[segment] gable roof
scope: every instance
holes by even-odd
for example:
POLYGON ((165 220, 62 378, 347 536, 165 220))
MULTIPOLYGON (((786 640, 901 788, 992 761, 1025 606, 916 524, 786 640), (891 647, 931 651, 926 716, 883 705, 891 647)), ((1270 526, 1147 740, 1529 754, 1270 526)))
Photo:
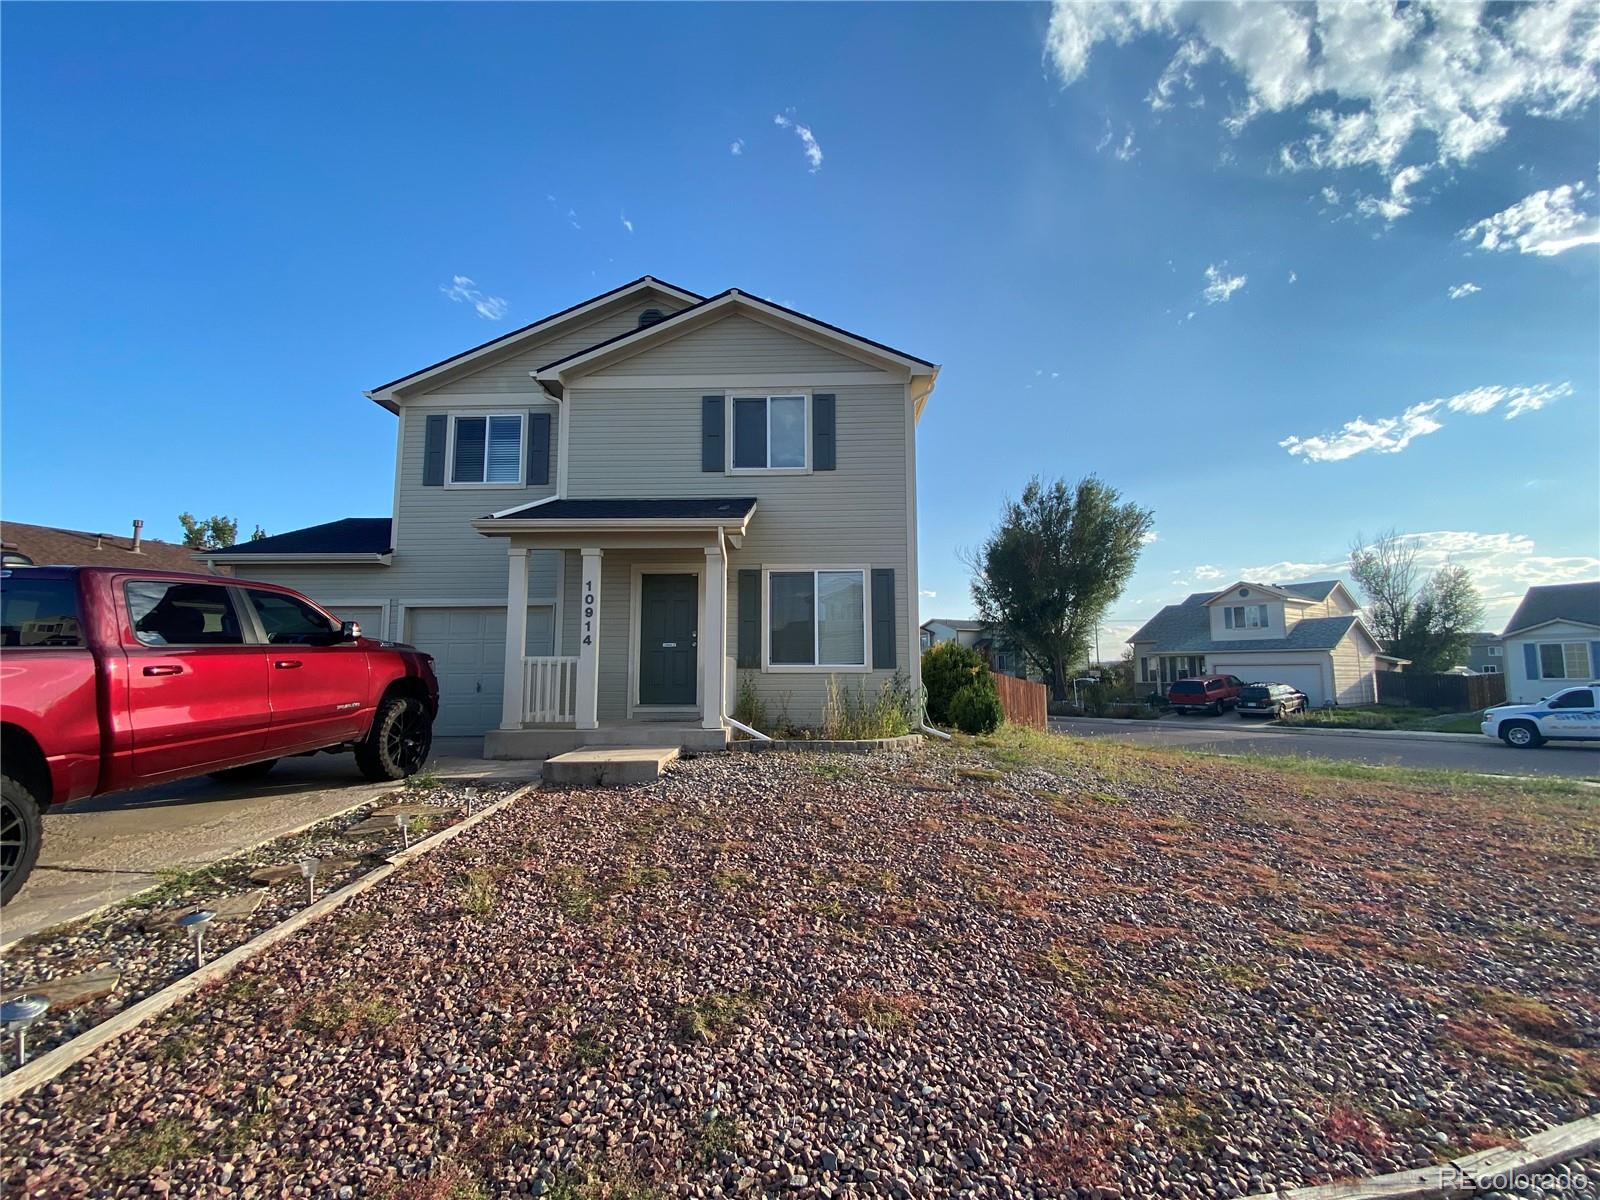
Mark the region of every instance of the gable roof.
POLYGON ((188 553, 204 558, 261 560, 283 556, 378 556, 392 554, 391 517, 349 517, 338 520, 241 543, 222 549, 188 553))
POLYGON ((672 295, 691 304, 703 302, 702 296, 649 275, 645 275, 514 330, 381 385, 366 392, 367 397, 391 411, 398 411, 391 394, 394 388, 417 384, 424 377, 447 368, 458 366, 473 358, 504 349, 516 340, 547 331, 557 324, 585 314, 593 309, 618 300, 634 291, 653 290, 672 295))
POLYGON ((1341 586, 1340 580, 1323 580, 1301 583, 1284 584, 1274 585, 1283 590, 1304 597, 1315 602, 1319 602, 1327 598, 1334 589, 1341 586))
POLYGON ((1506 638, 1516 632, 1557 621, 1565 621, 1600 626, 1600 581, 1529 587, 1501 636, 1506 638))
POLYGON ((134 553, 130 536, 95 533, 7 521, 0 523, 0 539, 8 550, 13 548, 39 565, 96 566, 122 566, 191 571, 196 570, 193 548, 142 537, 139 552, 134 553))
POLYGON ((1334 649, 1360 620, 1354 615, 1302 619, 1295 623, 1284 638, 1215 640, 1211 636, 1210 614, 1204 606, 1186 603, 1166 606, 1127 640, 1131 643, 1154 642, 1158 653, 1185 653, 1189 654, 1334 649))

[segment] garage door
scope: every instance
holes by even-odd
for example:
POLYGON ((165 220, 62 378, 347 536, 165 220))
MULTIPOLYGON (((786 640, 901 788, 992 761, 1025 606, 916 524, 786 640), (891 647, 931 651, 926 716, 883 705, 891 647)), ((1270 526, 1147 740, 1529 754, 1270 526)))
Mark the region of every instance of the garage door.
POLYGON ((389 635, 384 624, 384 614, 382 606, 374 605, 346 604, 342 605, 322 605, 342 620, 359 622, 364 636, 374 638, 385 638, 389 635))
MULTIPOLYGON (((505 643, 505 609, 465 607, 461 608, 414 608, 407 611, 407 641, 433 656, 440 689, 440 710, 434 731, 437 736, 479 736, 500 724, 505 643)), ((553 654, 554 627, 552 606, 538 606, 529 608, 527 652, 536 656, 553 654)))
POLYGON ((1247 682, 1285 683, 1305 693, 1311 706, 1320 706, 1328 700, 1323 670, 1319 665, 1302 663, 1285 664, 1250 658, 1231 662, 1223 660, 1208 668, 1215 674, 1234 674, 1247 682))

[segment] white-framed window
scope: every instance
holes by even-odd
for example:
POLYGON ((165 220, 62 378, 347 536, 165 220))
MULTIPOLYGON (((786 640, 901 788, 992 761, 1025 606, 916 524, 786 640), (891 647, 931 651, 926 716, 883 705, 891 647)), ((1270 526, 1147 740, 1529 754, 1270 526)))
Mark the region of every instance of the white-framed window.
POLYGON ((1269 626, 1268 606, 1264 604, 1233 606, 1225 608, 1225 625, 1227 629, 1265 628, 1269 626))
POLYGON ((863 567, 813 568, 782 568, 765 570, 766 618, 764 641, 766 668, 775 671, 846 671, 867 669, 867 570, 863 567))
POLYGON ((1503 656, 1503 645, 1494 644, 1486 647, 1486 655, 1489 657, 1499 657, 1503 656))
POLYGON ((1481 670, 1481 674, 1498 674, 1500 670, 1499 666, 1494 664, 1486 664, 1481 670))
POLYGON ((729 473, 772 472, 802 473, 810 469, 810 393, 791 393, 764 395, 729 394, 727 406, 727 438, 731 448, 729 473))
POLYGON ((525 413, 518 412, 450 413, 447 446, 447 486, 461 488, 498 488, 521 487, 524 478, 523 459, 526 440, 525 413))
POLYGON ((1566 678, 1585 679, 1590 675, 1589 650, 1587 642, 1568 642, 1564 643, 1539 643, 1538 647, 1540 679, 1562 679, 1566 678))

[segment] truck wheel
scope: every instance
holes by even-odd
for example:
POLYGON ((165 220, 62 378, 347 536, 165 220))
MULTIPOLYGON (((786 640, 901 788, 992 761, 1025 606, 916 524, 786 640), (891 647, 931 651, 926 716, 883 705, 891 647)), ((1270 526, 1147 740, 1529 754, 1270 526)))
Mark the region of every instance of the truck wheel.
POLYGON ((1500 735, 1507 745, 1519 749, 1538 748, 1544 740, 1532 723, 1524 721, 1514 721, 1502 725, 1500 735))
POLYGON ((431 749, 432 723, 420 701, 405 697, 390 697, 381 703, 369 734, 355 748, 356 762, 366 779, 376 782, 402 779, 417 773, 426 762, 431 749))
POLYGON ((210 773, 210 778, 225 783, 236 783, 251 782, 264 777, 271 771, 279 760, 269 759, 263 761, 210 773))
POLYGON ((42 824, 38 799, 25 787, 7 775, 0 778, 0 904, 8 903, 20 889, 38 860, 42 838, 42 824))

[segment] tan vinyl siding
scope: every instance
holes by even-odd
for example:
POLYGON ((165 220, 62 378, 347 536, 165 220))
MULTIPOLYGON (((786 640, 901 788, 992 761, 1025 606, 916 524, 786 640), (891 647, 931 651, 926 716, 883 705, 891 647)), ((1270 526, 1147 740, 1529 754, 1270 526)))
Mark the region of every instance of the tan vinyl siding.
POLYGON ((1367 705, 1375 703, 1372 674, 1374 666, 1372 655, 1376 651, 1356 635, 1352 634, 1345 637, 1331 652, 1336 698, 1340 705, 1367 705))
POLYGON ((676 338, 602 368, 609 375, 662 375, 754 371, 842 372, 871 369, 871 365, 744 316, 733 314, 694 332, 676 338))
POLYGON ((532 343, 525 343, 497 358, 476 361, 462 371, 423 389, 421 394, 478 394, 500 392, 533 392, 535 388, 529 372, 635 329, 640 313, 654 307, 669 316, 687 306, 685 302, 657 292, 646 292, 628 298, 626 302, 600 309, 585 323, 556 331, 555 335, 532 343))

